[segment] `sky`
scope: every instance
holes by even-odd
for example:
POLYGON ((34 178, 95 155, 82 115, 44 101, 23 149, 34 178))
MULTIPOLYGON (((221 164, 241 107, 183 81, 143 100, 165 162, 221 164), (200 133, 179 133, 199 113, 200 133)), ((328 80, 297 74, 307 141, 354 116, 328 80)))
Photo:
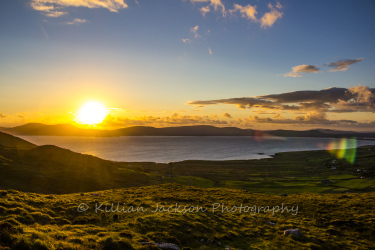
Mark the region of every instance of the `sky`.
POLYGON ((111 129, 138 125, 160 127, 191 125, 206 125, 260 129, 285 129, 304 130, 318 128, 365 131, 375 131, 375 15, 375 2, 370 0, 356 1, 326 1, 186 0, 3 0, 0 4, 0 126, 9 127, 35 122, 49 124, 71 123, 79 126, 77 115, 81 106, 92 99, 106 106, 109 115, 96 127, 111 129))

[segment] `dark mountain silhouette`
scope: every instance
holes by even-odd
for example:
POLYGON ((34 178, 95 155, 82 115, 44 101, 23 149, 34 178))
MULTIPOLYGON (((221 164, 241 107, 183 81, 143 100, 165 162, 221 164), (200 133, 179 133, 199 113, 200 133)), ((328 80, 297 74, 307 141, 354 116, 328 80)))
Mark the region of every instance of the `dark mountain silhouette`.
POLYGON ((15 135, 38 135, 61 136, 145 136, 268 136, 291 137, 329 137, 338 138, 345 137, 368 138, 375 138, 375 132, 364 132, 340 131, 325 129, 318 129, 302 131, 288 130, 276 130, 260 131, 249 129, 242 129, 234 127, 217 127, 205 125, 191 126, 169 127, 159 128, 144 126, 136 126, 112 130, 86 129, 79 128, 70 124, 48 125, 37 123, 30 123, 24 125, 11 128, 0 128, 0 131, 6 132, 15 135))

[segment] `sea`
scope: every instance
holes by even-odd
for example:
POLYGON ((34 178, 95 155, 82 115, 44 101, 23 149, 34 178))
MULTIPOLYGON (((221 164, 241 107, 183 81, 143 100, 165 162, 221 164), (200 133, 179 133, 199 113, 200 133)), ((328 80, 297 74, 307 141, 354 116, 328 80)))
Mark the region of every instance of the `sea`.
POLYGON ((87 137, 65 136, 18 136, 37 145, 54 145, 80 153, 93 155, 107 160, 131 162, 153 162, 160 163, 175 162, 187 160, 241 160, 269 158, 277 152, 299 151, 353 148, 357 146, 370 145, 375 145, 375 140, 366 140, 327 138, 287 137, 272 137, 232 136, 131 136, 109 137, 87 137))

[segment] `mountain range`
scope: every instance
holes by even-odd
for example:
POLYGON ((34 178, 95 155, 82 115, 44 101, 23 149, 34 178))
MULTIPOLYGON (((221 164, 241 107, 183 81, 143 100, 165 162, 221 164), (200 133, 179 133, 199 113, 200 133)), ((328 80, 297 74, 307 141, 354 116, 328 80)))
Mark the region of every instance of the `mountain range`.
POLYGON ((39 123, 30 123, 10 128, 0 127, 0 131, 15 135, 35 135, 58 136, 92 136, 97 137, 124 136, 258 136, 301 137, 328 137, 332 138, 351 137, 366 139, 375 139, 375 132, 365 132, 343 131, 324 129, 318 129, 302 131, 290 130, 274 130, 262 131, 250 129, 244 129, 233 127, 217 127, 205 125, 190 126, 170 127, 159 128, 144 126, 136 126, 112 130, 90 129, 79 128, 73 125, 69 124, 48 125, 39 123))

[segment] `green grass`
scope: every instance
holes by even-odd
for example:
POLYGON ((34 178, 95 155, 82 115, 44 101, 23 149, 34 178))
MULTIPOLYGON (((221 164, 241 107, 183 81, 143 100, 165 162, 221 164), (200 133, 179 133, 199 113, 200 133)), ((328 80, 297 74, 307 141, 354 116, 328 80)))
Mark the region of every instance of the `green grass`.
POLYGON ((19 249, 111 249, 153 249, 142 245, 142 242, 168 242, 193 249, 225 249, 225 245, 233 249, 375 249, 375 243, 375 180, 375 146, 358 148, 355 164, 336 159, 326 151, 294 152, 276 154, 273 158, 243 161, 190 161, 176 162, 171 165, 148 162, 129 163, 108 161, 51 146, 20 148, 0 146, 0 187, 8 190, 0 190, 0 250, 19 249), (298 213, 250 213, 212 212, 213 204, 222 204, 229 208, 242 205, 250 207, 298 206, 298 213), (125 208, 145 208, 146 212, 94 212, 95 205, 119 203, 125 208), (162 206, 166 209, 177 205, 207 208, 209 212, 150 212, 162 206), (283 231, 290 228, 298 228, 304 233, 302 237, 284 236, 283 231), (77 207, 83 203, 90 207, 86 212, 78 212, 77 207), (358 168, 365 171, 357 173, 358 168))
POLYGON ((334 185, 337 186, 346 188, 351 189, 364 189, 368 187, 372 186, 375 184, 374 181, 371 181, 363 179, 350 179, 346 180, 339 180, 334 182, 334 185))
POLYGON ((19 249, 27 247, 34 249, 146 249, 141 243, 147 240, 151 242, 168 242, 194 249, 224 249, 226 245, 234 249, 370 249, 375 247, 373 239, 375 235, 375 213, 373 209, 375 205, 375 192, 359 194, 323 194, 305 193, 285 196, 258 194, 236 189, 217 189, 189 187, 175 184, 167 184, 154 186, 101 191, 98 197, 85 193, 58 195, 44 195, 33 193, 26 193, 12 190, 0 191, 0 249, 19 249), (261 211, 255 214, 251 212, 222 212, 220 208, 212 212, 215 203, 222 204, 230 210, 233 206, 264 207, 282 206, 298 208, 298 213, 278 212, 274 213, 261 211), (146 212, 95 212, 95 204, 109 204, 118 202, 125 203, 124 207, 143 207, 146 212), (158 207, 175 206, 176 202, 180 206, 207 208, 207 212, 190 212, 176 211, 152 212, 158 207), (304 235, 300 237, 284 236, 283 231, 290 228, 299 228, 304 235), (88 204, 89 208, 86 212, 77 212, 77 206, 82 203, 88 204), (275 225, 267 223, 272 221, 275 225))

